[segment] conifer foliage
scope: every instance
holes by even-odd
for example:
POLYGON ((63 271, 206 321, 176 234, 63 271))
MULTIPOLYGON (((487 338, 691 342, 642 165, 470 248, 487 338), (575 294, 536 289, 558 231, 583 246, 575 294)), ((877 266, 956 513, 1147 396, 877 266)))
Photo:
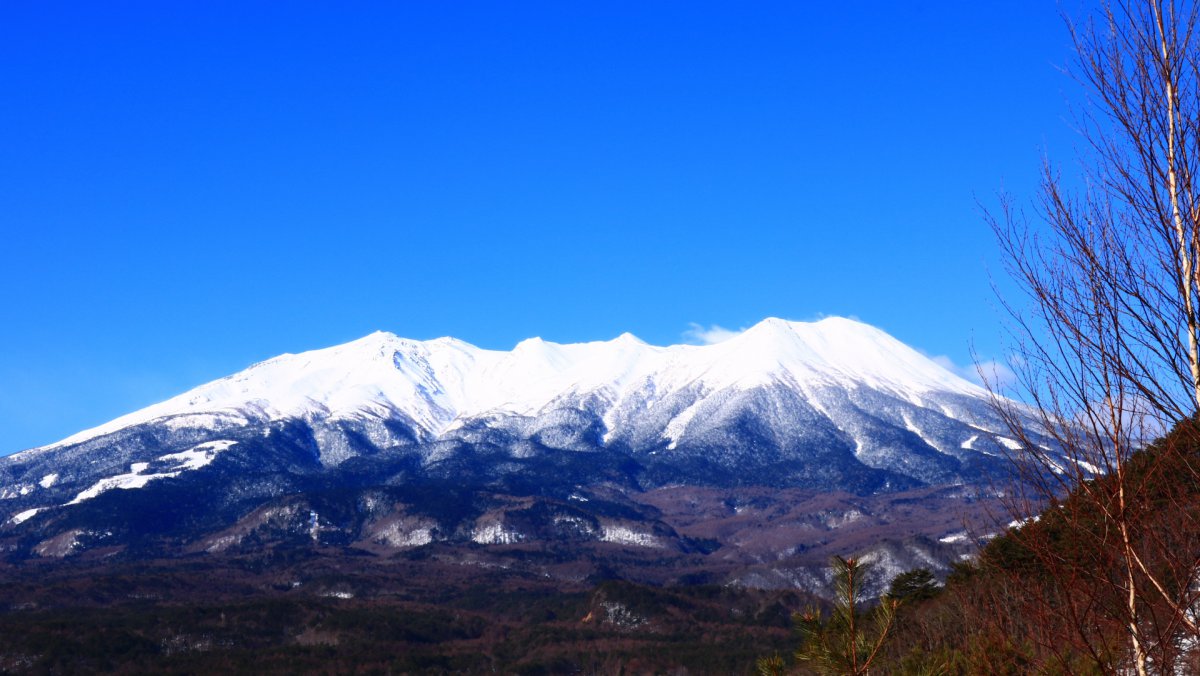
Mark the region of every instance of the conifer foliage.
MULTIPOLYGON (((795 659, 817 673, 858 676, 869 674, 894 626, 900 599, 887 596, 872 609, 864 611, 863 583, 870 569, 869 565, 857 559, 837 556, 832 559, 832 570, 834 575, 835 599, 828 617, 814 606, 793 617, 802 642, 795 654, 795 659)), ((779 656, 759 660, 760 675, 784 674, 784 662, 779 656)))

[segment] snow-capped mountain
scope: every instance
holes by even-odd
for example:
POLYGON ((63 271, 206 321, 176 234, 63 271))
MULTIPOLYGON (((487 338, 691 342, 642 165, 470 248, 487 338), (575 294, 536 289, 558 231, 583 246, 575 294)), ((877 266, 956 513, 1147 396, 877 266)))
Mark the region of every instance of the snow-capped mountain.
MULTIPOLYGON (((768 319, 731 339, 714 345, 651 346, 628 334, 603 342, 556 344, 533 337, 509 351, 484 350, 450 337, 418 342, 382 332, 333 348, 283 355, 50 445, 0 459, 0 528, 22 530, 56 522, 76 545, 98 525, 65 528, 79 514, 133 500, 141 510, 162 500, 194 502, 189 520, 216 531, 274 499, 337 488, 455 485, 513 495, 536 495, 585 500, 588 488, 605 487, 638 492, 669 486, 767 486, 874 494, 932 486, 985 483, 1006 470, 1006 452, 1016 446, 992 411, 988 394, 878 329, 849 319, 831 318, 808 324, 768 319)), ((425 514, 398 541, 425 542, 450 532, 449 520, 425 514)), ((462 538, 511 537, 501 522, 471 525, 462 538)), ((594 533, 624 533, 628 526, 596 523, 594 533)))
MULTIPOLYGON (((761 388, 784 387, 797 393, 805 404, 828 417, 842 394, 865 389, 958 419, 965 416, 945 400, 959 398, 982 401, 988 394, 879 330, 849 319, 831 318, 813 323, 797 323, 770 318, 725 343, 703 346, 652 347, 627 333, 611 341, 562 345, 533 338, 521 342, 510 352, 484 350, 450 337, 420 342, 381 332, 333 348, 280 356, 33 452, 74 445, 143 423, 158 422, 172 429, 216 429, 290 419, 325 422, 403 420, 419 440, 432 440, 472 420, 509 416, 534 417, 567 407, 601 414, 608 439, 624 436, 649 414, 658 418, 664 403, 687 399, 687 406, 668 419, 660 437, 674 448, 697 413, 712 399, 761 388)), ((345 458, 328 448, 331 465, 345 458)))

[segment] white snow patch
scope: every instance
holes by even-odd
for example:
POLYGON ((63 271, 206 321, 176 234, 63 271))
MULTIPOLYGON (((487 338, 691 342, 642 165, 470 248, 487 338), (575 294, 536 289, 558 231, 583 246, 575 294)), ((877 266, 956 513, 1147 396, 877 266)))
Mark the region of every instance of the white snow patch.
POLYGON ((1038 522, 1040 519, 1040 515, 1035 515, 1027 518, 1014 520, 1007 524, 1006 528, 1011 529, 1019 528, 1025 525, 1038 522))
POLYGON ((148 483, 153 480, 175 475, 174 473, 145 475, 139 474, 147 468, 149 463, 135 463, 132 467, 133 472, 103 479, 98 482, 91 487, 79 493, 74 499, 67 503, 69 505, 76 504, 95 497, 104 492, 114 489, 134 489, 143 487, 148 483))
POLYGON ((433 527, 429 525, 423 525, 413 528, 410 522, 408 530, 403 522, 392 522, 377 532, 374 537, 376 542, 382 543, 392 547, 415 547, 433 543, 433 527))
POLYGON ((502 523, 494 522, 481 527, 477 527, 472 533, 472 540, 477 543, 482 544, 513 544, 523 540, 523 535, 515 530, 506 529, 502 523))
POLYGON ((916 435, 928 446, 940 452, 944 453, 940 446, 930 437, 929 437, 919 428, 913 422, 908 414, 902 416, 906 429, 916 435))
POLYGON ((205 443, 181 452, 160 456, 157 460, 177 463, 176 467, 177 471, 186 471, 198 469, 211 463, 217 455, 232 446, 235 442, 227 440, 221 440, 205 443))
POLYGON ((34 547, 34 551, 40 556, 45 557, 63 558, 72 554, 84 545, 79 539, 87 533, 82 529, 75 529, 43 541, 34 547))
POLYGON ((197 469, 210 463, 217 454, 227 449, 236 442, 224 440, 203 443, 183 452, 160 456, 157 461, 172 463, 164 473, 144 474, 152 463, 144 462, 132 463, 128 473, 102 479, 89 488, 81 492, 72 500, 66 504, 73 505, 95 497, 108 490, 119 489, 127 490, 141 488, 155 480, 175 477, 185 471, 197 469))
POLYGON ((35 508, 23 511, 15 515, 8 520, 15 525, 22 523, 26 521, 34 516, 45 508, 35 508))
POLYGON ((242 539, 242 535, 232 534, 218 537, 212 540, 206 551, 211 553, 221 551, 233 545, 240 543, 242 539))
MULTIPOLYGON (((647 619, 633 612, 622 603, 610 601, 602 601, 599 605, 604 611, 604 615, 603 622, 615 626, 626 629, 634 629, 639 627, 648 623, 647 619)), ((594 615, 589 615, 589 617, 594 617, 594 615)))
POLYGON ((320 526, 319 515, 316 511, 309 510, 309 533, 310 537, 314 543, 319 541, 320 526))
POLYGON ((862 512, 856 509, 850 509, 843 513, 837 514, 831 514, 824 519, 825 526, 829 528, 837 528, 862 519, 864 515, 862 512))
POLYGON ((59 476, 57 473, 50 473, 52 474, 45 475, 39 482, 43 489, 47 489, 51 487, 58 480, 59 476))
POLYGON ((1000 443, 1010 450, 1020 450, 1024 448, 1023 444, 1020 442, 1011 438, 997 435, 996 438, 1000 443))
POLYGON ((625 526, 604 524, 602 528, 601 541, 641 547, 661 548, 663 546, 656 537, 648 533, 636 531, 625 526))
POLYGON ((674 450, 682 437, 686 428, 701 408, 700 404, 705 400, 699 398, 695 403, 673 418, 667 425, 663 433, 665 439, 669 439, 668 450, 674 450))
POLYGON ((963 532, 958 532, 939 538, 939 542, 949 544, 966 541, 968 537, 967 533, 963 532))
POLYGON ((974 450, 973 446, 975 442, 979 439, 979 435, 973 435, 960 445, 961 449, 974 450))
POLYGON ((432 530, 429 528, 419 528, 412 531, 399 539, 398 544, 401 546, 422 546, 433 542, 432 530))
POLYGON ((864 452, 865 446, 862 440, 858 437, 854 436, 855 447, 854 454, 856 458, 861 458, 864 452))

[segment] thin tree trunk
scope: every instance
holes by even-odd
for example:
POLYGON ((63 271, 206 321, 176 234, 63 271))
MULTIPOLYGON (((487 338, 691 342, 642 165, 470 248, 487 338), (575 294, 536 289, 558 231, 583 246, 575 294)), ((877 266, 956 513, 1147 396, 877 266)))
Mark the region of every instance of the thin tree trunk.
POLYGON ((1159 46, 1168 120, 1167 149, 1167 166, 1168 192, 1177 247, 1177 254, 1181 276, 1179 287, 1183 298, 1193 399, 1200 410, 1200 347, 1197 343, 1198 325, 1194 304, 1194 290, 1199 285, 1194 272, 1193 256, 1195 252, 1187 244, 1195 244, 1197 234, 1193 223, 1190 234, 1185 226, 1179 196, 1177 154, 1178 118, 1177 92, 1174 80, 1175 66, 1174 55, 1169 51, 1164 14, 1158 2, 1151 2, 1158 30, 1159 46))
MULTIPOLYGON (((1124 553, 1125 572, 1127 589, 1126 599, 1128 618, 1128 630, 1138 676, 1147 676, 1147 662, 1146 651, 1141 640, 1141 630, 1139 624, 1139 614, 1138 599, 1134 569, 1135 564, 1132 558, 1132 546, 1126 521, 1123 517, 1119 522, 1119 527, 1124 553)), ((1120 508, 1124 513, 1124 486, 1118 489, 1120 508)))

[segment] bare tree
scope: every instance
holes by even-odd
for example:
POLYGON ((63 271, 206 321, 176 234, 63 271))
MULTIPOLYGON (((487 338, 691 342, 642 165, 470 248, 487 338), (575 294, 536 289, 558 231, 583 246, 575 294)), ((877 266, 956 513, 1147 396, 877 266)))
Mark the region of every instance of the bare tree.
MULTIPOLYGON (((1200 198, 1197 194, 1200 154, 1200 52, 1196 41, 1197 7, 1193 2, 1170 0, 1113 0, 1086 24, 1070 26, 1077 54, 1075 75, 1092 96, 1077 118, 1085 141, 1079 188, 1072 190, 1054 165, 1046 162, 1035 219, 1028 219, 1008 201, 989 217, 1013 274, 1028 295, 1029 303, 1008 302, 1015 329, 1020 396, 1031 404, 1060 449, 1043 449, 1022 431, 1023 412, 998 397, 996 402, 1025 446, 1018 455, 1033 502, 1072 492, 1089 510, 1063 515, 1112 557, 1104 569, 1074 571, 1102 609, 1125 627, 1132 666, 1140 675, 1163 668, 1177 656, 1181 635, 1200 639, 1195 614, 1200 553, 1194 545, 1172 552, 1163 533, 1148 528, 1154 510, 1164 507, 1153 494, 1154 477, 1165 468, 1199 477, 1199 468, 1187 451, 1200 439, 1179 439, 1158 447, 1152 457, 1140 452, 1148 440, 1174 428, 1196 437, 1196 426, 1177 427, 1200 411, 1200 198)), ((1177 504, 1179 532, 1200 533, 1188 505, 1177 504)), ((1030 542, 1051 564, 1059 554, 1030 542)))

